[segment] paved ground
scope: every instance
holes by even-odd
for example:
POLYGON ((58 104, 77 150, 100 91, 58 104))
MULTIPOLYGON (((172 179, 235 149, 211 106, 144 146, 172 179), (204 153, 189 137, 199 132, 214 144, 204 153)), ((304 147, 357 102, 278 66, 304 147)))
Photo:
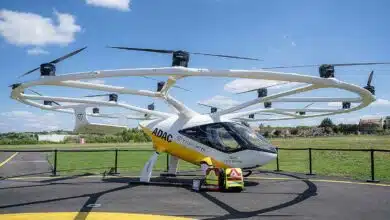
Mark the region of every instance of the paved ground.
MULTIPOLYGON (((239 193, 202 192, 201 193, 193 192, 186 184, 191 183, 190 179, 182 177, 171 180, 171 184, 158 184, 146 185, 135 183, 136 179, 129 177, 73 176, 69 177, 28 177, 24 176, 0 180, 0 214, 11 213, 44 212, 78 212, 77 220, 84 219, 93 212, 111 212, 142 213, 189 217, 197 219, 316 219, 389 219, 390 213, 390 184, 375 185, 363 183, 332 180, 326 181, 316 177, 312 179, 304 179, 292 174, 279 174, 264 172, 255 174, 246 181, 246 191, 239 193)), ((1 170, 16 169, 20 171, 23 167, 32 171, 36 168, 38 173, 46 169, 43 162, 29 163, 17 162, 17 159, 40 160, 39 156, 19 155, 0 169, 1 170)), ((161 177, 152 180, 162 182, 161 177)))
MULTIPOLYGON (((36 152, 19 152, 10 160, 2 166, 0 168, 0 177, 17 177, 26 176, 41 175, 39 176, 46 175, 50 175, 52 170, 50 165, 47 160, 46 153, 36 152)), ((11 156, 15 154, 14 152, 10 153, 6 152, 2 152, 0 155, 0 163, 6 160, 11 156)))

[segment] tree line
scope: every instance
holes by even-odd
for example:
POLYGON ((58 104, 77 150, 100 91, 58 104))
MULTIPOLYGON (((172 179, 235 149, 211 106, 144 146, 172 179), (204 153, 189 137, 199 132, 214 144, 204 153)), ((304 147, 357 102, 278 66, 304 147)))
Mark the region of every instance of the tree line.
POLYGON ((34 144, 57 143, 79 143, 80 138, 84 138, 86 143, 118 143, 133 142, 137 143, 144 142, 150 142, 151 138, 145 133, 141 129, 131 128, 133 129, 128 129, 116 134, 111 135, 91 134, 78 134, 70 131, 50 132, 18 132, 0 133, 0 145, 27 145, 34 144), (44 134, 56 134, 75 135, 67 137, 61 142, 39 141, 38 135, 44 134))

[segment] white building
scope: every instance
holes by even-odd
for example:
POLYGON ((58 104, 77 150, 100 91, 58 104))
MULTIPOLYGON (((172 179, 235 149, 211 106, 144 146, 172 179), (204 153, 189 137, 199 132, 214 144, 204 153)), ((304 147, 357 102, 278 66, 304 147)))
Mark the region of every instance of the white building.
POLYGON ((44 134, 39 134, 38 137, 38 141, 42 141, 59 142, 64 141, 66 137, 77 137, 77 135, 70 135, 54 134, 48 134, 42 135, 44 134))

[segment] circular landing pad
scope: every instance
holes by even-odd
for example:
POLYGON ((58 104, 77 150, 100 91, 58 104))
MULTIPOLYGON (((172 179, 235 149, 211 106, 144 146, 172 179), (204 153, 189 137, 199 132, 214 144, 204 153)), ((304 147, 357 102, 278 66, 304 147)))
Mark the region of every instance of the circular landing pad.
POLYGON ((131 219, 150 220, 166 220, 170 219, 183 220, 192 219, 190 218, 179 217, 173 216, 151 215, 145 214, 136 214, 120 213, 98 212, 84 213, 86 212, 53 212, 51 213, 27 213, 9 214, 5 214, 1 215, 1 220, 19 220, 23 219, 36 220, 50 220, 54 219, 59 220, 80 219, 93 220, 108 220, 106 219, 113 220, 131 219))
POLYGON ((105 215, 110 215, 107 219, 130 219, 145 219, 151 217, 155 219, 174 219, 174 215, 182 219, 295 219, 387 219, 390 215, 390 184, 373 184, 334 179, 328 180, 317 177, 303 177, 290 174, 270 173, 263 172, 254 174, 247 179, 244 192, 238 193, 204 192, 194 192, 189 185, 192 177, 162 178, 155 178, 151 181, 159 181, 160 183, 143 184, 137 183, 138 178, 122 176, 113 177, 91 176, 31 177, 19 177, 0 180, 0 219, 52 219, 97 219, 105 215), (143 213, 148 215, 136 215, 132 213, 143 213))

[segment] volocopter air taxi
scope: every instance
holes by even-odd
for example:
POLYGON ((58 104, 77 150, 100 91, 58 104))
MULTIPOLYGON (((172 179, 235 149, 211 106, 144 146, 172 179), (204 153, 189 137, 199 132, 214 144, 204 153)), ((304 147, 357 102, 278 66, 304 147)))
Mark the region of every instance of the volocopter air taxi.
MULTIPOLYGON (((56 75, 56 64, 78 53, 87 47, 84 47, 32 70, 22 75, 22 77, 40 69, 40 79, 11 85, 12 89, 11 98, 25 104, 43 109, 65 113, 74 114, 75 118, 75 131, 82 133, 115 133, 127 128, 126 126, 93 123, 89 122, 89 117, 114 118, 120 118, 140 120, 139 125, 152 139, 155 152, 146 163, 139 180, 149 182, 151 177, 154 164, 160 153, 164 152, 170 155, 168 174, 175 175, 177 171, 179 159, 198 165, 226 168, 232 167, 250 171, 269 162, 275 158, 277 153, 275 146, 249 127, 247 122, 299 119, 332 115, 351 112, 364 108, 375 100, 375 88, 370 84, 374 73, 370 74, 367 86, 363 87, 343 82, 335 78, 334 66, 388 64, 390 63, 360 63, 319 65, 319 77, 298 74, 269 71, 264 68, 257 70, 220 70, 189 68, 189 52, 181 51, 118 47, 110 48, 173 54, 172 66, 159 68, 144 68, 109 70, 102 70, 56 75), (284 84, 291 83, 301 83, 299 87, 269 95, 266 87, 250 90, 245 92, 257 91, 257 97, 252 100, 244 102, 239 105, 217 111, 216 107, 211 106, 211 114, 201 114, 188 107, 178 100, 171 96, 169 92, 172 87, 181 88, 174 84, 179 80, 190 76, 203 77, 221 77, 255 79, 280 81, 284 84), (149 78, 153 76, 168 76, 168 81, 158 82, 156 91, 130 89, 125 87, 79 81, 94 79, 114 77, 131 77, 138 76, 149 78), (43 86, 57 86, 109 92, 107 101, 93 99, 89 96, 79 98, 41 95, 28 87, 43 86), (175 109, 176 113, 161 112, 154 109, 154 104, 149 105, 146 109, 122 102, 118 102, 119 94, 127 94, 151 97, 164 100, 167 104, 175 109), (357 97, 285 97, 297 94, 325 88, 334 88, 354 93, 357 97), (120 116, 113 114, 100 114, 98 106, 118 107, 143 114, 141 115, 130 115, 120 116), (339 109, 327 108, 309 108, 312 104, 330 102, 341 102, 343 107, 339 109), (306 103, 311 104, 300 108, 273 108, 271 103, 306 103), (259 104, 264 102, 264 108, 259 108, 243 111, 243 109, 259 104), (86 112, 88 107, 93 107, 93 113, 86 112), (266 115, 266 118, 255 118, 255 115, 266 115), (25 94, 26 89, 36 94, 25 94), (72 104, 59 104, 63 102, 72 104), (43 100, 43 104, 37 102, 43 100)), ((259 59, 233 56, 199 53, 193 54, 240 59, 255 60, 259 59)))

